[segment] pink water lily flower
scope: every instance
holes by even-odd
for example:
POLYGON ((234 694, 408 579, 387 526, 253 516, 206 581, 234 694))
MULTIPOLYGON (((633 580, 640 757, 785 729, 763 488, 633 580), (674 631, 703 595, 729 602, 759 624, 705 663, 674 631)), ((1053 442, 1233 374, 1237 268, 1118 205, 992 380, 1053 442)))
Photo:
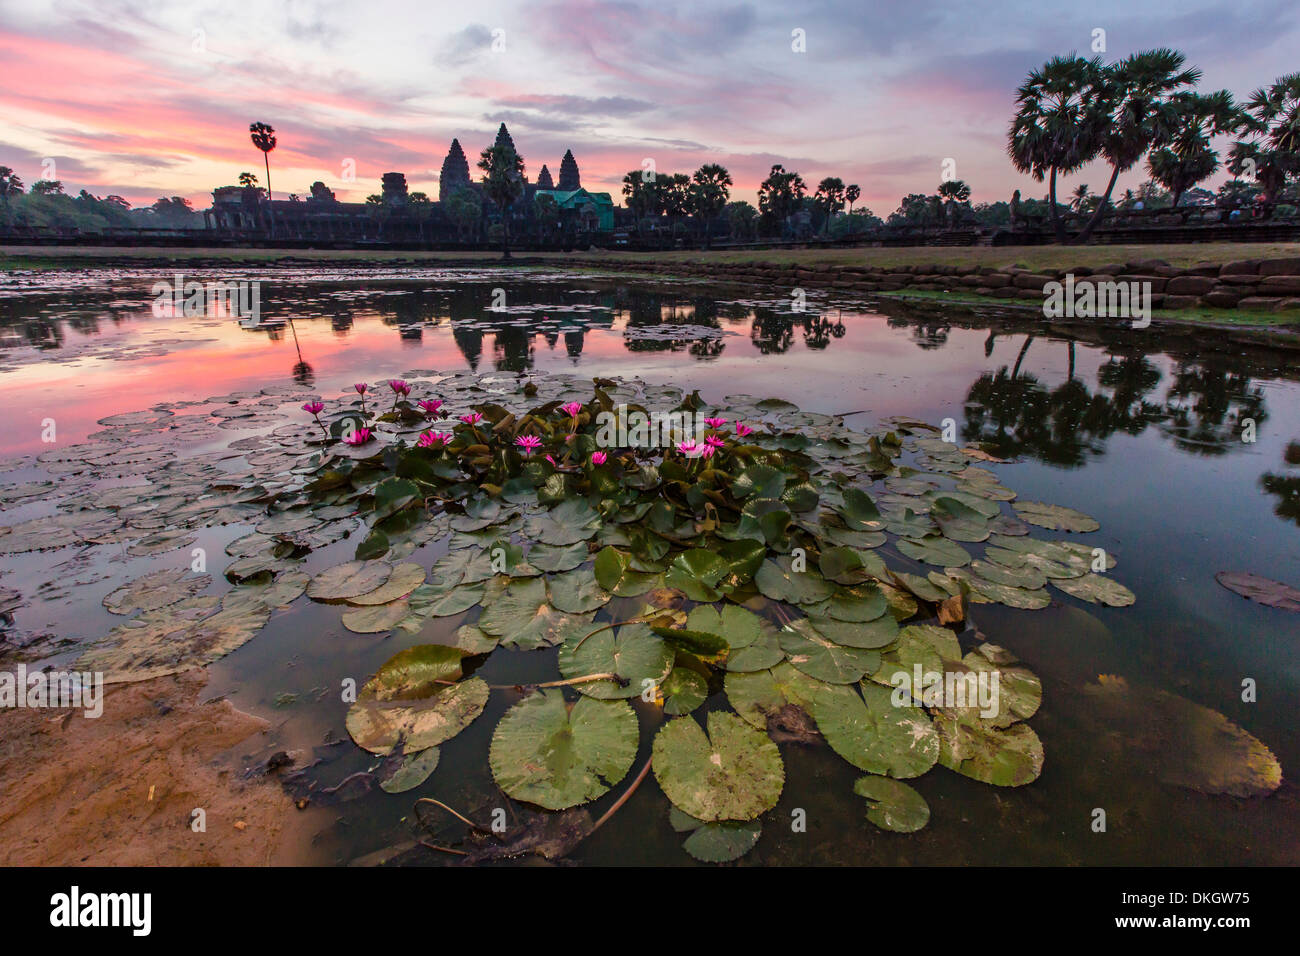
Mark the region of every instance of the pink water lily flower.
POLYGON ((583 406, 577 402, 570 402, 560 407, 560 411, 564 412, 572 418, 576 418, 583 406))
POLYGON ((737 422, 735 426, 735 432, 738 437, 743 437, 753 433, 753 429, 739 422, 737 422))
POLYGON ((553 466, 558 468, 559 466, 555 459, 554 459, 552 455, 548 454, 544 458, 553 466))
POLYGON ((677 444, 676 449, 682 454, 688 457, 699 457, 702 453, 702 446, 693 440, 685 440, 677 444))
POLYGON ((404 397, 409 395, 410 387, 408 383, 403 380, 399 380, 395 379, 388 382, 390 387, 396 395, 400 395, 404 397))
POLYGON ((319 401, 311 401, 302 405, 302 409, 316 417, 325 407, 323 403, 319 401))
POLYGON ((700 453, 704 459, 709 459, 715 454, 715 446, 709 444, 702 447, 700 453))
POLYGON ((711 448, 720 448, 725 446, 725 440, 718 436, 710 435, 705 437, 705 443, 711 448))
POLYGON ((597 451, 592 453, 591 458, 591 462, 593 465, 600 466, 606 463, 607 459, 607 454, 602 451, 597 451))
POLYGON ((472 412, 465 415, 460 416, 459 420, 468 425, 473 426, 483 421, 483 417, 481 413, 476 412, 472 412))
POLYGON ((417 440, 417 446, 426 448, 447 446, 453 437, 451 433, 429 432, 423 432, 417 440))
POLYGON ((705 424, 712 428, 719 428, 728 423, 728 419, 711 417, 704 419, 705 424))
POLYGON ((364 395, 367 390, 369 386, 365 383, 357 383, 353 386, 358 394, 364 395))
POLYGON ((443 400, 420 400, 417 404, 429 417, 437 414, 443 404, 443 400))
POLYGON ((541 447, 542 443, 540 439, 535 436, 527 435, 516 437, 515 445, 523 449, 525 457, 531 457, 532 453, 541 447))
POLYGON ((367 443, 373 439, 373 434, 371 429, 367 427, 362 427, 357 429, 349 436, 343 439, 345 444, 352 446, 359 446, 367 443))

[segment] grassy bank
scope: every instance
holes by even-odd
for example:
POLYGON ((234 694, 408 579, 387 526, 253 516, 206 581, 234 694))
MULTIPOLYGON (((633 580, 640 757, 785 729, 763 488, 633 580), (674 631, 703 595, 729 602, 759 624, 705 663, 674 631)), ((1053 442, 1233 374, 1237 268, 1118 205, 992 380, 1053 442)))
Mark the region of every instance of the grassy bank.
MULTIPOLYGON (((683 262, 732 264, 751 263, 891 267, 934 264, 999 268, 1014 265, 1030 269, 1089 267, 1159 258, 1177 267, 1251 259, 1300 257, 1300 243, 1210 243, 1165 245, 847 248, 829 249, 773 249, 705 252, 694 250, 653 253, 606 251, 563 253, 517 253, 511 263, 562 266, 566 261, 605 262, 615 265, 683 262)), ((502 265, 500 252, 451 251, 307 250, 200 248, 11 246, 0 248, 0 269, 92 268, 98 265, 119 265, 126 259, 143 266, 155 263, 177 264, 198 261, 256 265, 317 263, 322 264, 388 265, 465 263, 483 266, 502 265)))
MULTIPOLYGON (((1216 326, 1247 329, 1264 329, 1283 328, 1300 331, 1300 312, 1282 312, 1267 310, 1197 307, 1185 309, 1151 309, 1152 321, 1178 322, 1212 327, 1216 326)), ((924 290, 900 290, 898 291, 869 293, 870 296, 894 300, 954 304, 992 309, 1010 309, 1042 316, 1042 302, 998 298, 967 293, 924 290)))

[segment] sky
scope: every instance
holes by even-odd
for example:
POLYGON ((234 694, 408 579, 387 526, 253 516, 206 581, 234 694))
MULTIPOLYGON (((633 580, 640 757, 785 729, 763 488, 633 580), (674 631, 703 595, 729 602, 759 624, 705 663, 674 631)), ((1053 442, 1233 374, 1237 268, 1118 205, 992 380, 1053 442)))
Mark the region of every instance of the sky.
MULTIPOLYGON (((280 0, 0 0, 0 165, 10 166, 26 182, 58 177, 70 193, 119 194, 137 205, 178 194, 205 208, 215 186, 234 184, 243 170, 265 181, 262 156, 248 139, 250 121, 275 126, 279 145, 271 155, 271 185, 278 199, 322 181, 345 201, 376 193, 383 172, 403 171, 410 188, 436 196, 438 171, 453 136, 459 138, 471 164, 505 121, 533 179, 544 162, 555 177, 565 149, 574 151, 586 189, 620 195, 622 175, 651 161, 658 172, 690 172, 705 162, 722 163, 734 176, 733 198, 754 201, 757 187, 775 162, 800 172, 811 188, 827 175, 861 186, 863 204, 886 217, 906 193, 935 191, 948 159, 977 202, 1046 195, 1046 188, 1012 169, 1004 150, 1016 87, 1028 71, 1057 53, 1101 54, 1108 62, 1156 45, 1178 48, 1204 73, 1201 90, 1227 89, 1240 97, 1300 67, 1300 5, 1293 0, 1192 3, 1101 0, 1084 4, 1038 0, 968 3, 952 0, 752 0, 748 2, 597 0, 423 0, 280 0)), ((1058 186, 1063 194, 1082 182, 1104 190, 1109 170, 1096 163, 1058 186)), ((1140 167, 1119 180, 1120 191, 1147 178, 1140 167)))

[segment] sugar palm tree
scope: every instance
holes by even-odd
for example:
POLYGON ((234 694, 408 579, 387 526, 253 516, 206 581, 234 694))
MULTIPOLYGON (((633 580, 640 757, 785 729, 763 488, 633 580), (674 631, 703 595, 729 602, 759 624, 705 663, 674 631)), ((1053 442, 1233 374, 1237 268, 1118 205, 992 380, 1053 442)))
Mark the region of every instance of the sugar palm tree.
POLYGON ((937 196, 944 201, 946 215, 951 222, 955 217, 954 213, 957 205, 967 203, 970 199, 971 191, 968 185, 962 180, 956 179, 942 182, 937 189, 937 196))
POLYGON ((705 232, 705 249, 711 246, 711 225, 725 208, 730 196, 729 189, 733 185, 733 181, 727 169, 718 164, 704 164, 693 174, 689 197, 691 212, 703 219, 705 232))
MULTIPOLYGON (((274 132, 274 128, 267 124, 260 122, 251 123, 249 128, 251 140, 256 147, 263 152, 267 178, 268 214, 270 210, 269 204, 272 198, 269 168, 269 154, 276 146, 277 142, 274 132)), ((274 236, 274 216, 270 215, 271 233, 274 236)))
POLYGON ((1059 175, 1075 172, 1098 155, 1109 109, 1107 72, 1100 58, 1087 59, 1072 55, 1055 57, 1029 74, 1017 91, 1017 109, 1008 133, 1008 153, 1017 170, 1031 174, 1036 181, 1049 180, 1049 207, 1052 224, 1058 243, 1066 240, 1056 201, 1056 182, 1059 175))
POLYGON ((1076 212, 1082 212, 1085 208, 1091 195, 1088 188, 1088 184, 1084 183, 1076 187, 1071 196, 1070 205, 1076 212))
POLYGON ((1243 129, 1249 138, 1235 142, 1231 148, 1228 169, 1238 176, 1251 171, 1261 190, 1266 209, 1270 209, 1290 177, 1300 173, 1300 72, 1278 78, 1270 87, 1257 89, 1244 104, 1243 129))
POLYGON ((1111 166, 1111 175, 1105 191, 1089 220, 1077 238, 1079 242, 1087 241, 1107 210, 1118 175, 1132 168, 1152 147, 1161 145, 1172 132, 1176 118, 1173 96, 1194 87, 1201 77, 1201 70, 1194 68, 1184 69, 1185 56, 1180 52, 1165 47, 1133 54, 1108 69, 1109 105, 1108 127, 1102 137, 1100 154, 1111 166))
POLYGON ((851 216, 854 203, 860 198, 861 194, 860 187, 856 184, 851 184, 846 187, 844 195, 849 207, 849 213, 851 216))
POLYGON ((1219 166, 1219 157, 1211 145, 1211 136, 1237 131, 1243 122, 1243 113, 1234 105, 1232 95, 1224 89, 1211 94, 1177 93, 1171 99, 1173 109, 1172 124, 1166 138, 1168 142, 1148 155, 1148 170, 1155 181, 1170 191, 1175 209, 1186 191, 1212 174, 1219 166))
POLYGON ((829 234, 830 222, 835 213, 842 209, 845 199, 845 187, 841 179, 837 177, 826 177, 818 184, 814 197, 818 206, 825 215, 823 232, 829 234))

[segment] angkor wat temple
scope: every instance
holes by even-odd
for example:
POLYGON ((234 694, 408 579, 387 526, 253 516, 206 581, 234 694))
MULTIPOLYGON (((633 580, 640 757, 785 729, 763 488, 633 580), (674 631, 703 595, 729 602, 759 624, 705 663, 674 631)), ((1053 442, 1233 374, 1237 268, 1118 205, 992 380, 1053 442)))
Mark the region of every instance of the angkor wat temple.
MULTIPOLYGON (((268 201, 265 191, 255 186, 225 186, 214 189, 212 208, 204 212, 208 227, 237 237, 386 242, 480 242, 492 240, 502 221, 502 213, 472 177, 468 160, 457 138, 453 139, 440 169, 437 202, 422 193, 410 193, 404 173, 391 171, 381 176, 380 191, 363 203, 340 202, 323 182, 312 183, 308 197, 268 201)), ((592 193, 582 188, 579 167, 570 149, 560 161, 558 184, 544 163, 534 182, 525 177, 523 195, 506 209, 512 238, 546 244, 590 241, 614 230, 614 203, 609 193, 592 193)), ((498 130, 496 144, 514 143, 503 122, 498 130)))

